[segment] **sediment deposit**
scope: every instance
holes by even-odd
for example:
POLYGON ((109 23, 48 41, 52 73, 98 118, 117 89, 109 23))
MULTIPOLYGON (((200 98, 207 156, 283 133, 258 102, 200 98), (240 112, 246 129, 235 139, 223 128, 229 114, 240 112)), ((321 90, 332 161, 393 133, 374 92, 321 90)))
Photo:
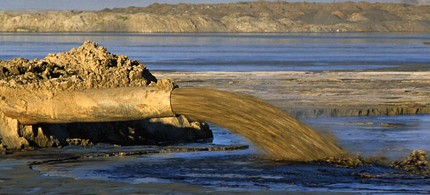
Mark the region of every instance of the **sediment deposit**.
POLYGON ((392 162, 390 166, 395 168, 402 169, 415 174, 419 174, 430 175, 430 165, 429 160, 427 154, 424 150, 413 150, 408 157, 402 160, 400 160, 392 162))
POLYGON ((0 31, 7 32, 126 32, 159 33, 210 32, 225 32, 260 33, 269 32, 274 33, 297 32, 430 32, 430 5, 419 5, 388 3, 349 2, 331 3, 309 3, 305 2, 295 3, 281 1, 271 2, 259 1, 257 2, 247 2, 224 4, 188 4, 168 5, 156 4, 146 7, 137 7, 106 9, 99 11, 50 11, 42 13, 16 13, 0 12, 0 31))

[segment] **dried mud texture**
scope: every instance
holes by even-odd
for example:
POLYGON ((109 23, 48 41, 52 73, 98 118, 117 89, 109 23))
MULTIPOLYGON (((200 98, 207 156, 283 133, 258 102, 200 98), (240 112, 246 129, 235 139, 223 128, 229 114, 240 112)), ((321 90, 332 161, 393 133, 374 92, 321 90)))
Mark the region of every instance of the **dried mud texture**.
POLYGON ((157 33, 206 32, 277 33, 294 32, 430 32, 430 12, 429 5, 416 5, 393 3, 348 2, 330 3, 318 3, 277 1, 273 2, 265 1, 257 1, 255 2, 244 2, 224 4, 187 4, 181 3, 176 5, 155 3, 147 7, 136 7, 105 9, 101 11, 50 11, 43 13, 0 13, 0 31, 17 32, 134 32, 157 33))
MULTIPOLYGON (((171 81, 166 79, 158 80, 139 61, 131 60, 126 56, 112 54, 104 47, 92 42, 86 41, 82 46, 67 52, 56 54, 50 54, 43 59, 28 60, 20 58, 7 61, 0 61, 0 88, 7 89, 11 88, 29 91, 54 94, 58 91, 80 91, 88 89, 106 89, 124 87, 153 87, 169 91, 177 86, 171 81)), ((84 145, 88 146, 97 143, 109 143, 123 145, 171 143, 180 142, 191 142, 209 140, 213 137, 208 125, 190 120, 183 116, 122 122, 84 123, 52 124, 22 125, 16 119, 10 118, 0 112, 0 137, 1 151, 19 149, 38 147, 57 147, 72 144, 84 145)))
POLYGON ((327 158, 333 156, 339 156, 346 153, 329 140, 322 137, 312 129, 292 117, 282 110, 260 99, 250 96, 234 94, 220 91, 204 89, 193 89, 179 88, 172 91, 171 102, 174 113, 181 114, 197 120, 208 121, 226 128, 235 133, 241 134, 266 152, 270 156, 282 159, 298 161, 309 161, 327 158))
POLYGON ((403 160, 394 161, 390 166, 394 168, 402 169, 415 174, 430 174, 430 164, 428 160, 428 156, 424 150, 413 150, 408 157, 403 160))

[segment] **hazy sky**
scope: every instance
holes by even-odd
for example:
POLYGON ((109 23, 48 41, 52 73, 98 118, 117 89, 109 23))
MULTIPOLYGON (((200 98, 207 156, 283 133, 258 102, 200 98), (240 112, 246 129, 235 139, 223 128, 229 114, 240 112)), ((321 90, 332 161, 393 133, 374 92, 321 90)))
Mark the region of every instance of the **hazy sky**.
MULTIPOLYGON (((137 6, 147 6, 151 4, 156 2, 161 4, 166 3, 170 4, 185 3, 224 3, 244 1, 252 1, 250 0, 157 0, 159 1, 153 0, 0 0, 0 10, 17 9, 49 9, 72 10, 100 10, 106 8, 122 7, 137 6)), ((338 2, 347 0, 306 0, 308 2, 331 2, 335 1, 338 2)), ((399 0, 366 0, 372 2, 396 2, 399 0)), ((304 0, 286 0, 289 2, 304 1, 304 0)), ((352 0, 355 1, 364 1, 362 0, 352 0)))

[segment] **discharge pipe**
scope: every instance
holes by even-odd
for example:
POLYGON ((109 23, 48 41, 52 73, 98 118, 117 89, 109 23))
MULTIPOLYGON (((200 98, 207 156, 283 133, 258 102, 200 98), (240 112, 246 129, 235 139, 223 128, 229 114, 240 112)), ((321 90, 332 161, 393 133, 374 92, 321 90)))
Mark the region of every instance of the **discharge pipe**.
POLYGON ((93 122, 125 121, 161 117, 168 117, 175 116, 171 107, 171 94, 172 90, 164 90, 154 87, 133 87, 109 89, 96 89, 80 91, 63 91, 53 92, 45 90, 33 91, 22 89, 15 89, 0 87, 0 109, 6 116, 17 119, 21 124, 54 123, 93 122))
POLYGON ((220 91, 199 89, 165 90, 153 87, 133 88, 100 89, 69 92, 63 91, 58 92, 38 91, 32 92, 27 90, 0 88, 0 109, 6 116, 17 119, 21 124, 52 123, 98 122, 135 120, 149 118, 175 116, 175 113, 182 114, 199 120, 211 122, 227 128, 233 132, 241 134, 272 156, 277 158, 302 161, 309 161, 327 158, 327 157, 345 155, 344 151, 331 142, 318 135, 315 131, 298 121, 280 109, 254 97, 227 93, 220 91))

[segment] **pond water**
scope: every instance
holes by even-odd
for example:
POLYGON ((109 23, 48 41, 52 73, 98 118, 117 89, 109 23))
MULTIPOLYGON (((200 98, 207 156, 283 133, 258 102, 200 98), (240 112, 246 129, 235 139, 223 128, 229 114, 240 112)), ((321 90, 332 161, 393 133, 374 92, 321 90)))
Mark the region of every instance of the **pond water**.
POLYGON ((339 144, 345 149, 351 153, 358 153, 366 157, 375 156, 383 156, 392 160, 396 160, 408 156, 411 151, 415 149, 423 149, 430 152, 430 143, 428 139, 430 136, 430 115, 425 114, 423 115, 409 115, 387 116, 352 117, 339 117, 312 119, 304 119, 303 121, 316 129, 327 130, 334 134, 338 139, 339 144))
POLYGON ((111 53, 127 55, 129 58, 138 60, 147 65, 150 70, 206 71, 307 71, 340 70, 387 68, 402 66, 411 66, 430 67, 430 46, 422 43, 430 39, 430 34, 390 33, 384 33, 298 34, 130 34, 111 34, 107 33, 99 34, 71 34, 33 33, 29 34, 11 33, 0 33, 0 60, 7 60, 20 57, 30 59, 43 58, 49 53, 57 53, 67 51, 74 47, 79 47, 86 40, 97 42, 101 45, 106 46, 111 53))

